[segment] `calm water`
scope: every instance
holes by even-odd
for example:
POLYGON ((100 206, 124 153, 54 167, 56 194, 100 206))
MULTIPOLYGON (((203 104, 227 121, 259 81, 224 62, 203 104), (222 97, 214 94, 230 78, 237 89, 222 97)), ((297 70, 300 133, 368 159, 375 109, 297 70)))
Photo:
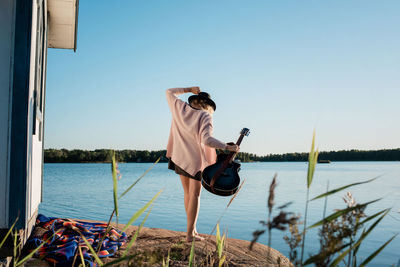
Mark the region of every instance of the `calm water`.
MULTIPOLYGON (((365 258, 393 235, 400 232, 400 162, 358 162, 340 163, 318 164, 310 193, 311 198, 325 191, 328 179, 331 189, 347 184, 372 178, 380 175, 384 176, 371 183, 349 189, 360 204, 378 198, 384 198, 366 209, 366 214, 370 215, 384 208, 392 207, 391 211, 360 248, 359 256, 365 258)), ((268 186, 274 174, 278 172, 278 186, 276 190, 276 204, 279 205, 291 201, 295 202, 285 210, 303 214, 306 194, 306 181, 307 163, 244 163, 240 173, 241 179, 246 178, 245 184, 221 221, 221 229, 228 229, 228 237, 251 240, 253 231, 260 228, 259 220, 266 220, 266 202, 268 186)), ((112 187, 110 164, 44 164, 44 175, 43 201, 39 211, 47 216, 100 220, 107 221, 113 208, 112 187)), ((163 187, 164 191, 156 201, 153 209, 146 223, 146 227, 164 228, 181 231, 186 231, 186 222, 183 204, 183 193, 179 177, 167 168, 166 163, 160 163, 125 196, 120 201, 120 222, 124 223, 163 187)), ((201 196, 201 207, 198 222, 198 230, 202 233, 209 233, 225 208, 230 198, 215 196, 204 190, 201 196)), ((123 176, 119 184, 120 194, 152 164, 127 163, 119 165, 123 176)), ((396 237, 369 266, 389 266, 398 262, 400 258, 400 237, 396 237)), ((323 200, 309 203, 309 225, 321 219, 323 206, 323 200)), ((272 240, 272 246, 287 255, 289 249, 282 238, 284 234, 274 230, 272 240)), ((328 211, 330 212, 335 208, 344 208, 345 204, 341 198, 345 192, 343 192, 328 198, 328 211)), ((306 252, 318 251, 317 231, 308 233, 306 240, 306 252)), ((267 243, 267 236, 263 235, 259 242, 267 243)), ((139 224, 141 219, 134 223, 139 224)))

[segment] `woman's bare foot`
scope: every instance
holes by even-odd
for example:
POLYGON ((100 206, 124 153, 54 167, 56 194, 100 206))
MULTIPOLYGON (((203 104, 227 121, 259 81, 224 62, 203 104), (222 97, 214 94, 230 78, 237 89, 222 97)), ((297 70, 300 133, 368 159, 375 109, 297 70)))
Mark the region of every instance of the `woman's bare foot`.
POLYGON ((187 243, 188 242, 192 242, 194 238, 196 242, 197 241, 203 241, 204 239, 204 237, 200 236, 198 233, 193 236, 189 237, 186 238, 187 243))
POLYGON ((195 228, 193 232, 195 236, 199 236, 201 235, 197 232, 197 228, 196 230, 195 228))

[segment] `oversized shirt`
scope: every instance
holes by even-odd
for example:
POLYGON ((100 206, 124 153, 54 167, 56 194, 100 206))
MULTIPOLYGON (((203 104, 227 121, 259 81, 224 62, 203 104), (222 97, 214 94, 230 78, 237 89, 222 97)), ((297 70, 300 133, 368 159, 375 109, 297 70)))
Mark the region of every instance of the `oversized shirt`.
POLYGON ((189 174, 195 176, 199 171, 203 171, 206 167, 216 162, 216 153, 215 148, 226 149, 226 144, 212 137, 213 131, 213 124, 212 115, 206 111, 193 108, 190 105, 178 98, 179 95, 188 91, 184 88, 173 88, 166 90, 167 101, 172 114, 172 120, 169 138, 167 146, 167 152, 166 156, 172 160, 175 164, 184 170, 189 174))

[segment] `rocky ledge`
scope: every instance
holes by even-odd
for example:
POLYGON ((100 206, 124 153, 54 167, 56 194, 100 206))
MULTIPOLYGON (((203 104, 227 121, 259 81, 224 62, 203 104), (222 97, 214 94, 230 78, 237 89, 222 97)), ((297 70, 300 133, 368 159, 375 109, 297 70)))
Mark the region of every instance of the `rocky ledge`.
MULTIPOLYGON (((120 266, 162 266, 163 260, 166 260, 169 252, 170 257, 169 266, 188 266, 189 258, 191 247, 191 243, 186 241, 184 232, 173 231, 165 229, 150 228, 142 227, 135 243, 127 253, 133 256, 129 263, 125 262, 117 264, 120 266)), ((268 246, 257 243, 253 246, 252 250, 249 250, 250 241, 228 238, 223 253, 227 257, 223 266, 293 266, 287 258, 278 251, 272 248, 269 250, 268 246)), ((195 242, 195 259, 196 266, 218 266, 217 263, 216 243, 215 236, 205 235, 201 234, 206 240, 195 242)), ((126 249, 126 245, 123 245, 114 257, 106 258, 102 259, 104 263, 110 262, 116 258, 122 257, 126 249)), ((134 235, 138 228, 137 226, 130 226, 126 231, 129 238, 128 243, 134 235)), ((40 262, 36 259, 32 259, 27 266, 51 266, 44 262, 40 262)), ((124 225, 118 225, 117 229, 122 229, 124 225)))

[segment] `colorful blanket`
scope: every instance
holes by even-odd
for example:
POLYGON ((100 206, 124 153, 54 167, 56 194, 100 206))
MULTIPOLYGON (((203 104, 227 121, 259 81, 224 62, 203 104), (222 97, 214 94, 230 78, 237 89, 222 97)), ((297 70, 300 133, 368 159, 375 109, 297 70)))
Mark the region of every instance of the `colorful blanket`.
MULTIPOLYGON (((80 245, 85 262, 92 266, 96 266, 92 254, 79 233, 83 233, 82 234, 96 251, 99 244, 106 232, 107 224, 99 223, 94 223, 49 217, 39 214, 37 218, 35 228, 32 235, 26 244, 27 250, 32 251, 47 239, 49 239, 38 251, 34 256, 42 258, 56 266, 72 266, 76 255, 75 265, 78 266, 81 261, 78 248, 80 245)), ((119 248, 127 241, 127 235, 123 232, 121 232, 114 228, 107 234, 102 243, 98 254, 99 258, 113 256, 119 248)))

